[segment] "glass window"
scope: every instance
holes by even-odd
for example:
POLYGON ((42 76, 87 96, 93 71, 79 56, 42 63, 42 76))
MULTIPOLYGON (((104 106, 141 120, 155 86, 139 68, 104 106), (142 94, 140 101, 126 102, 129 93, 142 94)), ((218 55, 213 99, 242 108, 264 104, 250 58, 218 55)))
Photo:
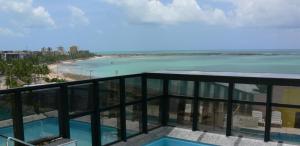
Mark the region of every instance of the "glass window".
POLYGON ((54 137, 59 135, 58 114, 58 99, 60 91, 60 89, 58 88, 49 88, 51 89, 46 89, 30 91, 23 92, 21 93, 22 101, 23 120, 24 124, 24 129, 25 141, 31 141, 36 140, 47 137, 54 137))
POLYGON ((128 137, 135 134, 140 133, 142 129, 142 119, 141 104, 134 104, 136 105, 132 105, 126 106, 126 129, 127 137, 128 137))
POLYGON ((240 104, 233 104, 232 123, 232 134, 236 136, 252 137, 259 138, 264 138, 265 124, 265 106, 258 105, 240 104))
POLYGON ((163 95, 163 80, 157 79, 147 79, 147 90, 148 98, 155 97, 163 95))
POLYGON ((274 107, 272 108, 271 121, 271 140, 280 141, 291 143, 298 145, 300 144, 300 109, 294 108, 274 107))
POLYGON ((92 106, 92 84, 80 84, 82 85, 77 85, 69 86, 68 88, 69 106, 69 110, 70 114, 74 114, 91 110, 92 106))
POLYGON ((103 145, 114 142, 120 140, 120 110, 119 108, 116 108, 106 111, 100 113, 101 127, 101 139, 102 145, 103 145))
POLYGON ((186 81, 176 80, 173 80, 169 81, 169 93, 170 95, 181 96, 186 96, 193 97, 194 95, 193 91, 194 89, 194 85, 193 81, 186 81))
POLYGON ((296 105, 300 105, 300 87, 284 86, 273 86, 273 100, 272 98, 273 103, 288 104, 296 105))
POLYGON ((157 100, 152 100, 147 102, 147 109, 148 115, 147 113, 148 119, 148 129, 149 129, 159 126, 161 122, 160 111, 160 101, 162 100, 158 99, 155 99, 157 100))
POLYGON ((180 127, 191 128, 192 124, 192 100, 182 99, 175 99, 171 98, 170 100, 169 113, 169 122, 167 122, 171 125, 174 125, 180 127))
POLYGON ((128 102, 137 101, 142 99, 141 86, 141 77, 136 77, 132 78, 126 78, 125 81, 125 85, 126 99, 127 104, 128 102))
POLYGON ((101 109, 117 105, 121 104, 120 103, 120 95, 119 80, 111 80, 109 81, 103 81, 99 82, 99 95, 100 109, 101 109))
POLYGON ((225 133, 226 129, 226 126, 227 104, 223 102, 207 102, 199 101, 199 106, 198 110, 199 110, 198 129, 202 131, 206 131, 220 133, 225 133))
MULTIPOLYGON (((13 130, 12 112, 11 105, 12 105, 11 101, 12 103, 13 94, 0 94, 0 134, 3 135, 11 137, 14 137, 13 130)), ((0 145, 6 145, 6 139, 0 138, 0 145)))
POLYGON ((255 102, 266 102, 267 87, 266 85, 252 84, 235 84, 234 86, 234 90, 233 99, 236 100, 246 101, 255 102))
POLYGON ((79 118, 72 119, 69 121, 70 125, 70 135, 71 139, 77 140, 77 146, 90 146, 92 145, 91 128, 91 119, 90 115, 86 115, 88 116, 79 117, 79 118))
POLYGON ((212 82, 200 82, 199 87, 199 97, 204 98, 210 98, 223 99, 227 99, 228 97, 228 88, 229 84, 228 83, 212 82))

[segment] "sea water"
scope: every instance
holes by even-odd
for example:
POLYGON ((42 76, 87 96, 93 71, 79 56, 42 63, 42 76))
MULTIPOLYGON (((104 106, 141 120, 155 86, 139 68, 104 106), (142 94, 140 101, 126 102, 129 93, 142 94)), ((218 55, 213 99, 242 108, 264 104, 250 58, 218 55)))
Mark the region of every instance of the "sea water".
POLYGON ((161 55, 166 52, 160 54, 156 52, 156 54, 134 55, 134 53, 121 56, 115 55, 102 58, 77 61, 70 63, 62 64, 58 66, 58 72, 66 72, 84 75, 91 75, 94 77, 106 77, 110 76, 132 74, 146 72, 173 70, 176 71, 189 70, 200 71, 209 71, 232 72, 240 72, 263 73, 279 73, 300 74, 300 53, 280 53, 268 52, 246 55, 248 54, 234 54, 230 53, 220 54, 194 54, 190 52, 186 54, 182 52, 170 55, 161 55))

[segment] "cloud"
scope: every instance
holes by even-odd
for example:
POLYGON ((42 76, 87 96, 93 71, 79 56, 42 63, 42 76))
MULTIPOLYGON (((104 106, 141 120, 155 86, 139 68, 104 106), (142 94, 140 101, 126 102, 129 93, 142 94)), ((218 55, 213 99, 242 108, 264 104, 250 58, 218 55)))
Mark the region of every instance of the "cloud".
POLYGON ((88 25, 90 22, 88 18, 85 14, 85 12, 81 9, 77 7, 73 6, 69 6, 68 8, 71 14, 71 21, 70 25, 73 27, 83 25, 88 25))
POLYGON ((299 27, 300 25, 300 0, 213 0, 212 4, 200 2, 196 0, 173 0, 169 3, 164 3, 159 0, 104 0, 110 4, 115 5, 123 9, 128 15, 131 20, 143 23, 166 24, 173 24, 189 22, 197 22, 209 25, 223 25, 228 26, 251 27, 299 27), (213 3, 227 3, 230 7, 229 10, 224 8, 215 6, 213 3))
POLYGON ((117 0, 106 0, 108 3, 119 6, 125 10, 131 19, 139 21, 143 23, 147 23, 170 24, 174 24, 184 22, 201 22, 211 24, 226 23, 226 18, 224 13, 222 10, 215 8, 207 8, 205 9, 199 6, 196 0, 173 0, 170 4, 165 4, 158 0, 121 0, 123 1, 117 0))
POLYGON ((242 26, 264 26, 287 27, 299 27, 300 25, 300 1, 298 0, 230 0, 229 2, 233 4, 235 8, 232 12, 234 14, 233 17, 235 24, 242 26))
POLYGON ((0 12, 3 12, 9 14, 13 16, 12 20, 19 23, 23 27, 54 27, 55 23, 48 12, 44 7, 40 6, 34 7, 33 5, 33 1, 31 0, 0 0, 0 12))
POLYGON ((1 35, 4 36, 15 36, 20 37, 24 36, 23 33, 15 32, 7 28, 0 28, 0 37, 1 35))

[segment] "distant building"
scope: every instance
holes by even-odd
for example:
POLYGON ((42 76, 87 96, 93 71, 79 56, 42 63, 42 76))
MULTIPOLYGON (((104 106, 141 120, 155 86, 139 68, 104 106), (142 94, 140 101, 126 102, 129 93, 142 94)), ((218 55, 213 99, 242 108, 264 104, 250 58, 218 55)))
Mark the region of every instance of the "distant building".
POLYGON ((8 61, 16 59, 23 59, 28 57, 31 56, 28 52, 21 52, 7 51, 4 51, 0 52, 0 58, 3 60, 8 61))
POLYGON ((71 55, 78 54, 78 46, 74 46, 76 45, 72 46, 69 48, 69 54, 71 55))
POLYGON ((60 55, 64 55, 65 54, 64 47, 61 46, 57 48, 57 53, 60 55))
POLYGON ((47 47, 43 47, 42 49, 41 47, 41 51, 43 55, 48 55, 53 53, 52 50, 52 48, 51 47, 45 48, 47 47))

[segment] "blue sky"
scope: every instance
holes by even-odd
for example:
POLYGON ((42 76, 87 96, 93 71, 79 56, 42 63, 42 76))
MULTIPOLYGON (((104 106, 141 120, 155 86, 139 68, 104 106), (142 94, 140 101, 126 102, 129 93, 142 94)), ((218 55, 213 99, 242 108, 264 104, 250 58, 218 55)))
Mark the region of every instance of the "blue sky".
POLYGON ((36 50, 45 46, 55 47, 62 46, 66 48, 72 45, 77 45, 84 49, 89 49, 93 51, 118 51, 135 50, 140 51, 163 50, 221 50, 228 49, 232 50, 255 49, 259 50, 270 49, 300 49, 300 0, 160 0, 88 0, 88 1, 76 0, 0 0, 0 49, 14 49, 20 50, 27 49, 36 50))

